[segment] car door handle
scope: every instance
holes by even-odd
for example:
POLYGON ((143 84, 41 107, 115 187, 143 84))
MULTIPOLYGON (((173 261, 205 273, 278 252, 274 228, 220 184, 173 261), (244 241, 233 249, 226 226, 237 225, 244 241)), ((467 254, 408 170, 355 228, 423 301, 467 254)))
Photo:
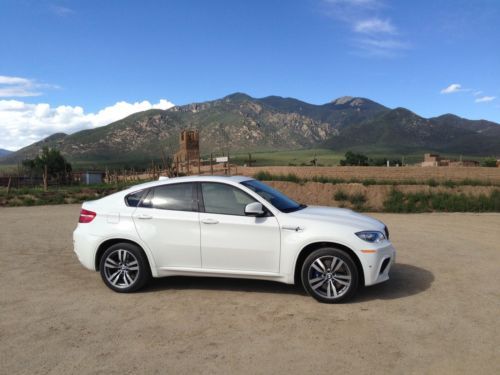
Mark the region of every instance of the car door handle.
POLYGON ((145 214, 139 214, 141 215, 137 215, 136 218, 144 220, 148 219, 152 219, 153 217, 153 216, 145 214))
POLYGON ((299 226, 289 226, 285 225, 281 227, 283 228, 282 229, 286 230, 290 230, 298 232, 303 230, 305 228, 303 228, 299 226))
POLYGON ((207 224, 218 224, 219 222, 218 220, 211 218, 207 218, 205 219, 201 219, 202 223, 207 224))

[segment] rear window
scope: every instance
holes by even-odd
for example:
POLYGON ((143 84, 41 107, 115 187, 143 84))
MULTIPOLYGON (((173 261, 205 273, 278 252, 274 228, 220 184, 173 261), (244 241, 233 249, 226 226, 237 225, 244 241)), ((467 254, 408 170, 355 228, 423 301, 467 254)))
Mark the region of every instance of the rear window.
POLYGON ((131 207, 136 207, 139 205, 140 201, 146 190, 140 190, 142 191, 135 192, 126 196, 125 200, 127 205, 131 207))

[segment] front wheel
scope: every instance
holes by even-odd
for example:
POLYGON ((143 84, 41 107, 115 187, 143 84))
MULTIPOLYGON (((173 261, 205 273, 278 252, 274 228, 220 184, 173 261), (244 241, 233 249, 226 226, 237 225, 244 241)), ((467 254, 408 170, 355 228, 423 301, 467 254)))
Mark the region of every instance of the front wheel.
POLYGON ((135 245, 128 243, 118 243, 108 248, 104 253, 101 259, 99 268, 101 276, 105 284, 111 289, 117 292, 125 293, 129 292, 133 292, 141 288, 150 280, 151 276, 147 260, 140 248, 135 245))
POLYGON ((338 303, 346 300, 352 297, 355 293, 358 287, 358 270, 351 256, 345 252, 341 250, 333 248, 323 248, 314 251, 307 257, 303 264, 301 273, 302 283, 305 289, 312 297, 321 302, 328 303, 338 303))

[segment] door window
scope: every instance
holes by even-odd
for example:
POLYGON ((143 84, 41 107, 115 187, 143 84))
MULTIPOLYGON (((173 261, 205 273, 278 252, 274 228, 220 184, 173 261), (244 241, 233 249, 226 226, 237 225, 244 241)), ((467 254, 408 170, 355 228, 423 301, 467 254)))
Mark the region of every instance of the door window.
POLYGON ((198 206, 196 196, 196 188, 194 183, 184 183, 180 184, 174 184, 164 185, 153 188, 143 201, 143 207, 150 207, 158 209, 184 211, 198 211, 198 206))
POLYGON ((201 183, 202 193, 205 210, 208 213, 245 216, 245 206, 248 204, 256 201, 246 193, 232 186, 220 183, 201 183))

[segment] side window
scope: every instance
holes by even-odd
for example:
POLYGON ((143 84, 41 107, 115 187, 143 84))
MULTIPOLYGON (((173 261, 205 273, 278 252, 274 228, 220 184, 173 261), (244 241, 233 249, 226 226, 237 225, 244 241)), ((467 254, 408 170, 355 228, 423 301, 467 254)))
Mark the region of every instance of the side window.
POLYGON ((202 193, 205 210, 205 212, 210 213, 245 216, 244 209, 247 204, 255 202, 255 200, 247 194, 239 189, 229 185, 218 183, 201 183, 202 193))
POLYGON ((150 207, 158 209, 185 211, 198 211, 198 209, 195 184, 191 183, 184 183, 180 184, 175 184, 159 186, 152 189, 150 193, 143 201, 142 207, 150 207))
POLYGON ((130 194, 126 196, 125 201, 126 199, 126 204, 131 207, 137 207, 142 197, 145 192, 145 190, 140 190, 142 191, 135 192, 130 194))
POLYGON ((147 193, 143 199, 139 206, 141 207, 148 208, 152 208, 152 201, 154 190, 155 189, 149 189, 147 193))

